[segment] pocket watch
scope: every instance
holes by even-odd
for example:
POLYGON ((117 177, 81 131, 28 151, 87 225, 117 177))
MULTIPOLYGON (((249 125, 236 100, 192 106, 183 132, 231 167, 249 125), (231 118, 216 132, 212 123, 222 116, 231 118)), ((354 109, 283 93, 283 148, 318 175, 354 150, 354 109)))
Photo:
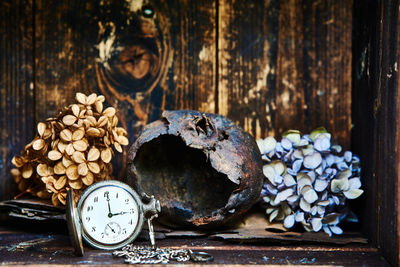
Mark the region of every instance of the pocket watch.
MULTIPOLYGON (((159 201, 150 196, 148 203, 143 203, 141 198, 131 187, 124 183, 113 180, 98 182, 86 188, 78 200, 77 207, 74 203, 73 191, 69 189, 67 199, 67 210, 66 214, 70 236, 77 255, 83 255, 83 248, 82 239, 95 248, 110 250, 118 249, 134 241, 142 229, 145 218, 149 223, 149 227, 152 227, 151 221, 161 210, 159 201)), ((154 236, 150 236, 152 243, 154 243, 154 236)))

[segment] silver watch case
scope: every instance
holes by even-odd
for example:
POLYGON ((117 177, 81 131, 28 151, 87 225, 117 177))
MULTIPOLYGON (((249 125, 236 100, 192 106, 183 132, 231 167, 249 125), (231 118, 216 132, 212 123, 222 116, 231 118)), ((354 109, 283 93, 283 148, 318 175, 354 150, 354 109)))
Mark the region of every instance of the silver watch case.
POLYGON ((82 239, 92 247, 105 250, 113 250, 118 249, 134 241, 142 230, 145 217, 149 218, 151 216, 160 212, 161 208, 159 201, 151 197, 149 203, 145 204, 142 201, 139 195, 128 185, 119 181, 113 180, 108 180, 95 183, 84 190, 77 203, 77 207, 75 207, 73 199, 74 199, 72 190, 69 190, 67 196, 67 219, 70 237, 75 250, 75 254, 79 256, 83 256, 83 250, 82 239), (103 244, 94 240, 87 236, 85 232, 82 229, 82 221, 80 217, 80 212, 85 200, 90 193, 104 186, 113 186, 121 188, 125 190, 130 194, 131 194, 137 205, 139 212, 138 221, 132 234, 129 238, 119 243, 111 245, 107 244, 103 244))

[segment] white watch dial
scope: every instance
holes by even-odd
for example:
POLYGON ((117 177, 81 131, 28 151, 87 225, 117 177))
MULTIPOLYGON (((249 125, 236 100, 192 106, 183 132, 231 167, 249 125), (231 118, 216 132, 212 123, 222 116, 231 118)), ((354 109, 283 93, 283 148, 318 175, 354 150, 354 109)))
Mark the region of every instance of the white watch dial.
POLYGON ((134 232, 139 220, 139 208, 134 198, 129 192, 122 188, 114 185, 107 185, 90 192, 84 200, 80 210, 80 215, 85 236, 95 242, 106 245, 111 245, 120 243, 128 239, 134 232))

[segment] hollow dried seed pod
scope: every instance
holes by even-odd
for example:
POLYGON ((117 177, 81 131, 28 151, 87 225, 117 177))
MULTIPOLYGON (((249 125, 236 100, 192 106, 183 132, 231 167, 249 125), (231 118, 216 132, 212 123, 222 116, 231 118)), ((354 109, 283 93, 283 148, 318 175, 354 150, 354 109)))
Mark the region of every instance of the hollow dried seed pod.
POLYGON ((259 197, 263 180, 261 155, 254 139, 231 121, 221 115, 203 113, 187 110, 178 111, 164 111, 161 119, 146 126, 128 153, 128 182, 140 192, 155 196, 160 200, 162 207, 160 221, 171 226, 189 226, 207 228, 219 226, 238 217, 251 207, 259 197))

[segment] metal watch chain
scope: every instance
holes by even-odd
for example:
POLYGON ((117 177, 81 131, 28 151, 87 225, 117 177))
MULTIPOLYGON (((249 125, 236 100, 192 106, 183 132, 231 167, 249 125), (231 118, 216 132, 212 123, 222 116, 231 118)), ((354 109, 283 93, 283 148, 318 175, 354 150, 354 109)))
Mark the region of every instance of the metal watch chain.
POLYGON ((155 242, 155 235, 153 227, 152 220, 159 215, 156 214, 147 219, 149 234, 151 246, 136 246, 132 244, 129 244, 125 246, 120 250, 112 252, 115 257, 124 257, 126 263, 133 264, 167 264, 170 260, 174 260, 180 262, 185 262, 191 260, 196 262, 200 261, 204 262, 213 260, 213 256, 207 253, 203 252, 194 252, 189 249, 183 249, 161 248, 156 247, 155 242))

